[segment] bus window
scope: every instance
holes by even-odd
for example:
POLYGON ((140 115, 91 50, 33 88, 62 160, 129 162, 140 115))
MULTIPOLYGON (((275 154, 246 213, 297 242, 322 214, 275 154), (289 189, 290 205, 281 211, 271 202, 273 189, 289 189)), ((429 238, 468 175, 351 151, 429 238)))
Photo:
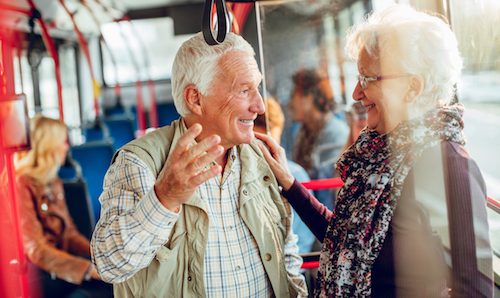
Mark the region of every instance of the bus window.
POLYGON ((174 58, 177 51, 181 44, 192 35, 174 35, 173 19, 166 17, 152 19, 131 21, 132 25, 128 22, 115 23, 107 23, 102 26, 102 32, 108 46, 112 52, 117 62, 119 78, 115 78, 115 70, 110 56, 107 50, 103 49, 104 82, 108 85, 113 85, 117 82, 122 83, 129 83, 134 82, 139 79, 144 80, 152 79, 157 80, 166 79, 170 78, 171 70, 174 58), (134 56, 139 68, 139 73, 131 58, 129 49, 134 56), (147 63, 145 59, 149 59, 149 69, 145 69, 147 63), (146 48, 147 54, 142 50, 146 48), (140 32, 140 36, 136 35, 140 32))
MULTIPOLYGON (((499 61, 500 53, 500 33, 498 29, 500 25, 500 2, 493 0, 472 1, 462 0, 450 2, 451 25, 457 36, 460 49, 464 59, 464 68, 461 81, 458 87, 458 97, 467 107, 465 118, 465 129, 468 140, 467 147, 478 163, 487 184, 488 194, 496 199, 500 199, 500 158, 498 158, 498 148, 500 148, 500 98, 499 90, 500 82, 500 65, 499 61)), ((489 208, 488 213, 490 221, 490 236, 495 255, 500 256, 500 214, 489 208)), ((497 275, 500 268, 496 268, 497 275)))

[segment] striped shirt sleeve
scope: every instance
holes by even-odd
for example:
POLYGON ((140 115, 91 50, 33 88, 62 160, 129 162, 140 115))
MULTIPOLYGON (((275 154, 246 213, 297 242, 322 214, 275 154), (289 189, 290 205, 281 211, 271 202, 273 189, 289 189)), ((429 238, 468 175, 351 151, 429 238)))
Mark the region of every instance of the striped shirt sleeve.
POLYGON ((101 217, 98 222, 92 237, 91 245, 92 259, 102 279, 107 282, 114 283, 123 282, 140 270, 148 266, 160 248, 168 241, 170 233, 178 217, 176 213, 169 211, 159 201, 154 191, 155 177, 143 161, 130 152, 122 151, 108 170, 104 179, 104 189, 99 199, 101 204, 101 217))

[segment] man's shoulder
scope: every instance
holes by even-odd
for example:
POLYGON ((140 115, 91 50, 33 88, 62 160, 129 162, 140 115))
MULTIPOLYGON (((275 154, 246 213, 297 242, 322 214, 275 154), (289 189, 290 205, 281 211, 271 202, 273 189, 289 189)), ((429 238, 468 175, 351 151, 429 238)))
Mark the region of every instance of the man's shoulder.
MULTIPOLYGON (((169 126, 165 126, 149 133, 137 139, 130 142, 122 147, 119 151, 126 151, 132 153, 145 163, 154 173, 159 173, 164 162, 168 155, 175 131, 175 127, 173 125, 169 126)), ((116 156, 118 152, 114 155, 116 156)))
POLYGON ((129 145, 142 147, 146 146, 149 147, 152 145, 161 145, 164 143, 170 143, 172 139, 174 132, 174 126, 164 126, 146 134, 143 136, 130 142, 124 146, 124 148, 129 145))

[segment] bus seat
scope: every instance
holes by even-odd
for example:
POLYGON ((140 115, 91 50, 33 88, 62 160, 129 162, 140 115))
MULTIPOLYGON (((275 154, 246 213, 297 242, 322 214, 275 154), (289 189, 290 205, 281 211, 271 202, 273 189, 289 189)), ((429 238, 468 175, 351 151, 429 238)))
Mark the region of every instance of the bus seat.
POLYGON ((108 139, 110 137, 109 130, 105 123, 102 121, 98 120, 93 123, 92 124, 85 127, 84 126, 83 132, 85 137, 85 141, 88 142, 104 140, 108 139))
POLYGON ((129 117, 125 115, 118 115, 114 116, 105 118, 104 121, 109 130, 112 140, 115 151, 130 141, 134 139, 134 133, 133 120, 129 117))
POLYGON ((159 126, 161 127, 166 125, 170 125, 170 123, 174 120, 178 119, 180 116, 175 107, 174 103, 172 102, 163 102, 157 104, 157 109, 159 126))
POLYGON ((69 151, 64 162, 64 163, 60 168, 58 172, 58 175, 61 180, 66 181, 74 181, 80 178, 81 176, 81 168, 79 164, 71 157, 71 153, 69 151))
POLYGON ((83 179, 80 178, 74 181, 66 181, 63 183, 67 206, 70 214, 75 224, 80 232, 90 240, 95 224, 94 213, 87 189, 87 185, 83 179))
POLYGON ((112 157, 115 151, 109 139, 104 141, 95 141, 72 147, 71 152, 72 157, 79 163, 82 169, 82 173, 83 177, 87 183, 92 205, 95 220, 99 220, 100 210, 100 204, 98 199, 103 189, 103 182, 104 176, 109 166, 112 157))
POLYGON ((112 116, 128 114, 126 108, 122 105, 116 105, 116 106, 104 108, 104 115, 107 117, 112 116))

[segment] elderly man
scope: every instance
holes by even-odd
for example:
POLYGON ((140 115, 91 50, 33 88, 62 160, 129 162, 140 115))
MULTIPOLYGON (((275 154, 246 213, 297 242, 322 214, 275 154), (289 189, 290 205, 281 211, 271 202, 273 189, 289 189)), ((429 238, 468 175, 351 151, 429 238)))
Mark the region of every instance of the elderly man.
POLYGON ((117 154, 105 177, 104 190, 101 196, 102 212, 92 239, 93 261, 103 280, 114 283, 115 297, 286 297, 307 296, 305 281, 299 272, 301 260, 297 255, 296 236, 292 233, 290 206, 281 198, 276 181, 254 140, 253 120, 265 110, 258 88, 262 78, 255 60, 253 48, 239 36, 230 33, 222 44, 208 47, 200 33, 182 44, 175 59, 172 74, 172 89, 176 107, 182 118, 123 147, 117 154))

